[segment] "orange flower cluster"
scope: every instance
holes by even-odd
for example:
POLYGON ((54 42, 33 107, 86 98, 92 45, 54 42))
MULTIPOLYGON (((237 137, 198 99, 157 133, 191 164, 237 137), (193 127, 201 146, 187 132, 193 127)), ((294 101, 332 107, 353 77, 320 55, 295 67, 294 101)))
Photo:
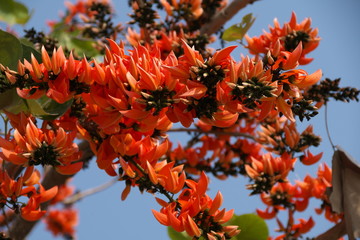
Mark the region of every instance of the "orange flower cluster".
POLYGON ((275 217, 280 210, 286 210, 286 208, 294 208, 295 210, 300 212, 305 210, 308 207, 309 199, 305 192, 297 185, 293 185, 288 182, 280 182, 273 186, 269 192, 269 193, 261 193, 261 198, 262 202, 268 206, 265 211, 258 209, 257 210, 258 215, 265 219, 270 219, 275 217))
POLYGON ((298 237, 307 232, 311 230, 315 223, 311 217, 307 220, 299 219, 299 223, 296 224, 294 220, 294 214, 296 211, 300 212, 304 211, 307 207, 309 203, 309 198, 304 190, 296 184, 297 185, 293 185, 288 182, 278 183, 272 187, 271 191, 267 194, 261 194, 261 199, 267 206, 266 210, 264 211, 257 209, 257 214, 261 217, 265 219, 271 219, 275 217, 279 211, 287 210, 289 216, 287 227, 278 219, 277 220, 279 227, 277 231, 285 233, 278 236, 273 239, 283 239, 288 236, 298 237))
MULTIPOLYGON (((179 121, 188 128, 196 117, 209 124, 219 127, 229 127, 237 121, 239 113, 250 112, 248 107, 260 110, 259 120, 264 118, 275 108, 290 120, 295 121, 291 108, 292 102, 301 99, 301 90, 317 82, 321 76, 320 71, 308 76, 303 70, 290 70, 297 66, 302 50, 301 42, 293 52, 280 51, 280 44, 275 45, 273 56, 278 59, 269 66, 264 66, 262 61, 254 61, 246 58, 238 64, 229 56, 235 47, 229 47, 216 52, 213 57, 206 60, 196 51, 183 42, 184 55, 179 58, 172 54, 162 61, 159 49, 149 50, 141 45, 131 51, 130 56, 125 55, 123 48, 110 40, 110 50, 106 50, 105 63, 98 64, 95 60, 89 63, 84 59, 80 61, 74 59, 71 54, 67 60, 61 48, 54 52, 51 59, 43 48, 42 55, 42 61, 41 65, 33 56, 30 63, 25 60, 24 64, 19 63, 17 75, 8 74, 12 83, 25 80, 28 84, 17 88, 20 96, 24 98, 38 98, 45 94, 59 103, 63 103, 69 100, 76 94, 88 91, 87 86, 91 85, 90 94, 84 97, 88 105, 89 115, 96 115, 93 119, 107 135, 119 131, 118 121, 122 121, 124 117, 132 119, 138 122, 140 131, 144 132, 158 127, 157 123, 161 120, 175 122, 179 121), (253 95, 258 89, 248 89, 249 85, 259 86, 263 92, 254 98, 251 104, 247 103, 248 94, 253 95)), ((171 123, 167 121, 167 126, 163 123, 163 130, 171 123)))
POLYGON ((235 133, 240 136, 250 137, 254 133, 254 129, 248 125, 244 127, 241 126, 246 124, 242 121, 240 121, 229 128, 222 129, 218 128, 214 128, 217 130, 212 130, 212 126, 201 121, 199 121, 196 125, 198 129, 207 133, 212 132, 216 134, 215 136, 206 135, 198 138, 193 142, 193 146, 188 146, 184 147, 180 144, 170 152, 167 153, 167 158, 179 164, 183 164, 188 174, 199 175, 201 171, 209 172, 219 179, 224 180, 229 176, 236 176, 240 174, 246 174, 245 165, 251 163, 251 158, 261 158, 261 152, 262 146, 256 142, 254 142, 249 139, 238 137, 233 143, 231 135, 235 133))
POLYGON ((308 63, 312 60, 304 56, 317 47, 320 39, 317 36, 317 29, 311 29, 311 19, 305 19, 302 23, 298 24, 296 20, 296 16, 293 12, 290 22, 281 27, 275 19, 274 23, 275 27, 270 29, 270 33, 265 32, 263 36, 251 38, 246 36, 250 53, 257 55, 257 58, 261 58, 260 54, 264 54, 261 61, 257 64, 265 64, 267 71, 265 75, 260 71, 256 73, 262 78, 256 77, 262 83, 273 87, 272 92, 275 96, 268 96, 264 97, 263 102, 260 107, 261 111, 259 119, 264 119, 270 112, 275 107, 291 121, 295 121, 293 113, 291 109, 294 105, 302 99, 302 92, 312 85, 319 81, 322 75, 321 69, 309 75, 304 70, 298 69, 294 69, 300 64, 304 64, 308 63))
POLYGON ((7 206, 14 211, 21 214, 22 218, 28 221, 34 221, 39 219, 45 215, 46 211, 41 210, 40 204, 48 201, 54 197, 57 193, 58 187, 56 186, 46 191, 39 182, 40 178, 40 174, 33 166, 27 168, 23 175, 14 180, 8 175, 7 171, 2 168, 4 160, 0 159, 0 204, 3 206, 7 206), (19 200, 20 197, 27 197, 28 200, 26 204, 23 203, 23 198, 19 200), (34 185, 39 185, 38 190, 34 185))
POLYGON ((76 15, 84 15, 90 17, 92 17, 94 14, 95 13, 91 11, 90 8, 93 3, 101 2, 104 4, 109 4, 109 1, 107 0, 100 0, 102 1, 96 0, 85 0, 87 1, 81 0, 83 1, 77 1, 75 4, 69 1, 66 1, 65 4, 67 8, 68 12, 66 13, 65 24, 70 24, 70 23, 76 15))
POLYGON ((255 183, 247 186, 249 189, 253 189, 252 194, 258 193, 265 192, 272 188, 275 182, 280 182, 285 181, 289 171, 293 169, 296 158, 291 158, 288 154, 284 154, 280 157, 275 158, 269 153, 262 155, 261 159, 256 159, 252 157, 252 160, 250 164, 245 166, 246 171, 249 177, 255 181, 255 183))
MULTIPOLYGON (((286 234, 293 234, 297 236, 308 231, 314 224, 311 218, 307 221, 299 220, 300 224, 293 224, 293 211, 302 211, 307 207, 309 197, 324 198, 324 190, 331 176, 327 169, 319 171, 319 178, 306 177, 304 182, 293 185, 287 182, 287 175, 294 167, 296 160, 295 153, 304 153, 299 159, 307 166, 320 160, 322 154, 314 155, 306 148, 318 145, 320 139, 314 135, 310 125, 301 135, 295 128, 295 115, 299 114, 294 110, 303 99, 303 94, 322 77, 321 69, 311 75, 296 67, 311 61, 305 56, 318 45, 317 30, 311 28, 309 18, 298 24, 294 13, 290 21, 281 28, 275 20, 275 26, 271 31, 257 38, 246 37, 250 51, 258 56, 253 58, 244 57, 237 63, 230 55, 236 47, 227 47, 206 58, 183 38, 186 34, 173 31, 153 40, 152 44, 141 45, 140 40, 147 37, 149 28, 143 28, 141 36, 129 29, 129 42, 137 46, 125 53, 124 43, 118 44, 109 38, 103 62, 75 59, 71 52, 67 58, 61 47, 54 50, 51 57, 43 47, 40 60, 32 55, 29 61, 19 62, 17 72, 1 66, 1 70, 20 96, 25 99, 37 99, 44 97, 62 104, 72 101, 72 105, 60 120, 44 121, 41 128, 37 127, 34 119, 22 113, 17 115, 6 113, 14 129, 12 139, 9 131, 4 138, 0 137, 1 159, 27 168, 26 174, 15 181, 8 177, 4 180, 13 187, 3 190, 4 202, 17 201, 18 196, 29 195, 29 203, 20 210, 24 218, 35 220, 46 213, 39 209, 39 204, 55 196, 53 203, 59 202, 72 192, 67 188, 60 188, 57 196, 55 190, 44 191, 41 186, 36 190, 32 185, 23 189, 34 165, 52 165, 61 174, 74 174, 82 168, 83 163, 78 161, 80 155, 77 145, 73 142, 76 136, 89 142, 100 169, 126 183, 121 199, 125 200, 133 186, 143 191, 163 194, 168 200, 156 199, 162 207, 160 212, 153 210, 154 216, 161 224, 173 227, 177 232, 185 231, 192 237, 204 237, 208 239, 229 239, 240 232, 235 226, 221 226, 233 216, 233 211, 220 210, 223 195, 219 192, 213 200, 206 194, 208 179, 203 171, 211 172, 220 179, 240 173, 249 177, 254 183, 248 186, 256 194, 261 193, 261 198, 267 206, 266 212, 258 210, 258 214, 265 218, 274 218, 279 210, 289 209, 289 218, 292 223, 286 234), (197 131, 220 134, 216 137, 195 135, 194 142, 186 147, 179 146, 174 149, 166 134, 175 122, 187 127, 194 125, 197 131), (186 174, 201 175, 198 181, 188 180, 186 174), (172 49, 180 47, 183 52, 181 56, 176 55, 172 49), (261 130, 256 138, 252 137, 259 126, 261 130), (233 142, 232 133, 242 137, 233 142), (269 152, 264 154, 259 151, 263 148, 269 152)), ((51 211, 47 221, 54 234, 73 234, 77 219, 74 210, 51 211)), ((202 6, 200 1, 161 1, 169 16, 185 5, 193 10, 193 21, 201 18, 202 6)), ((142 5, 134 4, 135 16, 141 18, 142 5)), ((78 8, 83 12, 83 4, 69 6, 73 10, 78 8)), ((157 34, 155 30, 150 34, 157 34)))
POLYGON ((75 227, 78 223, 78 215, 76 210, 75 209, 67 208, 68 209, 57 210, 53 210, 49 211, 45 219, 46 225, 47 225, 47 229, 51 231, 55 237, 56 236, 60 235, 67 236, 73 236, 75 232, 74 226, 75 227))
POLYGON ((320 165, 318 169, 317 176, 316 178, 310 177, 312 176, 307 175, 302 182, 297 183, 302 189, 306 193, 307 197, 314 197, 323 201, 320 208, 315 209, 316 213, 320 214, 324 213, 325 218, 331 222, 337 223, 343 218, 342 214, 338 214, 332 211, 330 203, 328 196, 326 192, 328 187, 329 188, 333 185, 331 184, 332 180, 332 170, 325 164, 320 165))
MULTIPOLYGON (((302 219, 298 219, 299 223, 295 224, 292 225, 290 229, 287 229, 282 223, 278 221, 279 228, 278 231, 283 232, 287 232, 274 238, 269 238, 269 240, 280 240, 285 239, 290 236, 296 238, 300 237, 303 233, 304 234, 308 232, 313 228, 315 224, 315 223, 311 216, 308 220, 302 219)), ((293 216, 292 215, 290 221, 294 222, 293 216)))
POLYGON ((277 154, 289 153, 294 154, 300 152, 304 154, 300 157, 300 161, 305 165, 310 165, 314 164, 320 160, 322 156, 322 153, 314 155, 307 149, 311 146, 318 146, 321 140, 321 138, 313 133, 313 128, 310 124, 301 134, 297 131, 295 123, 287 121, 285 118, 275 118, 274 121, 260 126, 261 131, 258 131, 258 136, 257 141, 263 145, 267 151, 277 154))
POLYGON ((201 5, 202 1, 203 0, 182 0, 178 1, 176 0, 172 0, 170 4, 167 0, 161 0, 160 2, 163 6, 164 7, 166 12, 169 16, 173 16, 173 11, 176 10, 183 9, 188 7, 190 11, 189 12, 194 16, 192 17, 196 19, 199 18, 203 13, 203 9, 201 5))
POLYGON ((278 212, 281 211, 288 210, 289 216, 288 222, 291 226, 291 229, 286 229, 279 219, 277 219, 280 232, 285 232, 284 234, 277 237, 274 239, 282 239, 289 234, 292 236, 299 236, 309 231, 315 224, 311 217, 307 220, 299 219, 300 223, 296 224, 294 223, 293 216, 296 211, 301 212, 305 210, 308 206, 311 197, 323 200, 323 202, 320 208, 315 209, 316 213, 320 214, 325 211, 325 218, 332 222, 337 223, 342 219, 343 215, 332 212, 330 203, 327 195, 325 192, 328 187, 331 187, 331 170, 325 163, 319 167, 316 179, 308 175, 301 181, 297 181, 294 185, 288 182, 281 182, 274 185, 268 193, 261 193, 261 199, 267 206, 265 211, 258 209, 256 211, 259 216, 265 219, 271 219, 277 216, 278 212))
POLYGON ((218 239, 218 236, 228 239, 236 235, 240 232, 237 228, 237 226, 229 226, 223 227, 220 225, 230 220, 233 214, 233 210, 227 211, 225 209, 219 210, 223 200, 222 196, 220 192, 217 193, 216 197, 212 200, 206 193, 208 185, 208 178, 203 172, 198 182, 190 180, 186 180, 186 184, 189 188, 184 189, 180 194, 176 202, 169 203, 157 198, 157 202, 163 207, 160 212, 153 210, 153 213, 156 219, 162 224, 166 226, 172 226, 176 231, 181 232, 185 230, 189 236, 193 237, 194 236, 199 237, 202 235, 207 237, 207 239, 213 240, 218 239))
POLYGON ((83 162, 75 162, 80 158, 80 153, 74 140, 76 132, 68 134, 61 128, 53 130, 48 130, 46 124, 40 129, 35 125, 31 117, 26 117, 23 113, 16 115, 8 113, 11 122, 15 129, 13 139, 8 139, 0 138, 1 155, 3 159, 17 165, 21 165, 25 167, 37 165, 49 165, 54 166, 59 173, 71 175, 79 171, 82 168, 83 162))
POLYGON ((269 50, 272 54, 273 53, 271 49, 276 49, 283 50, 291 52, 295 50, 301 42, 302 44, 303 50, 301 51, 299 59, 299 63, 301 65, 310 63, 313 59, 305 56, 319 46, 320 39, 317 28, 313 29, 311 26, 311 19, 309 18, 304 19, 301 23, 297 23, 297 18, 295 13, 293 11, 290 21, 286 23, 281 27, 277 19, 274 20, 274 27, 270 27, 270 32, 264 32, 264 34, 258 37, 251 38, 246 35, 245 37, 248 43, 247 49, 249 49, 250 53, 255 55, 262 54, 268 54, 269 50))

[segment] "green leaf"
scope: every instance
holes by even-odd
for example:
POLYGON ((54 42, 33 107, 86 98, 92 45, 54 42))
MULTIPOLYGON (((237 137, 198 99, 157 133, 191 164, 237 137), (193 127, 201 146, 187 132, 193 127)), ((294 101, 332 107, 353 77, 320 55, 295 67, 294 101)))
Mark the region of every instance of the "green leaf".
POLYGON ((172 227, 168 227, 168 234, 171 240, 191 240, 192 238, 188 236, 185 232, 179 232, 175 231, 172 227))
POLYGON ((27 99, 25 100, 29 111, 30 111, 31 114, 37 117, 44 116, 48 115, 48 114, 43 108, 39 102, 38 100, 32 99, 27 99))
POLYGON ((62 104, 58 103, 55 101, 51 99, 46 96, 44 96, 40 98, 35 100, 33 99, 27 99, 26 101, 28 108, 32 115, 39 118, 43 120, 53 120, 63 115, 71 106, 73 100, 72 99, 62 104))
POLYGON ((11 34, 4 31, 0 30, 0 63, 5 66, 9 67, 10 69, 15 70, 17 69, 18 60, 22 57, 23 50, 20 42, 16 37, 11 34))
POLYGON ((42 57, 40 53, 33 47, 32 43, 29 42, 25 39, 20 39, 21 44, 23 52, 22 57, 22 59, 25 59, 29 61, 30 63, 31 59, 31 52, 40 64, 42 61, 42 57))
POLYGON ((16 91, 16 89, 10 89, 0 94, 0 110, 4 109, 10 112, 14 113, 18 113, 23 110, 25 110, 27 109, 22 100, 23 99, 19 97, 16 91))
POLYGON ((45 96, 44 96, 36 100, 39 102, 43 109, 47 114, 39 117, 44 120, 53 120, 63 115, 71 106, 73 102, 73 99, 61 104, 52 99, 49 98, 45 96))
POLYGON ((70 50, 74 50, 77 54, 77 55, 81 56, 85 54, 88 57, 95 57, 99 55, 99 53, 94 46, 96 43, 95 41, 91 39, 83 38, 79 37, 80 32, 78 31, 68 32, 67 30, 67 26, 62 22, 60 22, 55 25, 53 29, 52 36, 58 40, 60 46, 65 46, 70 50))
POLYGON ((95 41, 91 40, 76 38, 77 37, 73 37, 69 39, 68 48, 70 49, 74 49, 79 56, 83 56, 84 54, 89 57, 94 57, 100 54, 99 53, 94 47, 95 43, 95 41))
POLYGON ((46 96, 44 96, 38 99, 24 99, 18 96, 16 89, 12 89, 0 94, 0 110, 4 109, 12 113, 17 114, 21 112, 29 112, 36 117, 45 120, 53 120, 63 115, 72 105, 73 99, 70 100, 62 104, 58 103, 51 99, 46 96))
POLYGON ((237 225, 241 231, 238 235, 233 238, 233 239, 242 240, 267 240, 269 233, 267 225, 265 221, 260 217, 255 214, 244 214, 239 216, 235 215, 234 215, 232 219, 226 224, 229 225, 237 225))
POLYGON ((24 5, 20 3, 13 0, 1 0, 0 9, 0 21, 6 22, 7 23, 11 25, 16 24, 24 24, 30 19, 31 15, 29 12, 28 8, 24 5))
MULTIPOLYGON (((168 234, 171 240, 192 240, 193 238, 188 235, 185 231, 181 232, 179 232, 175 231, 172 227, 168 227, 168 234)), ((201 236, 200 237, 198 240, 205 240, 205 238, 201 236)))
POLYGON ((222 37, 223 40, 230 41, 242 40, 242 39, 253 24, 255 20, 255 16, 254 18, 250 12, 249 14, 245 15, 240 23, 233 25, 224 31, 222 37))

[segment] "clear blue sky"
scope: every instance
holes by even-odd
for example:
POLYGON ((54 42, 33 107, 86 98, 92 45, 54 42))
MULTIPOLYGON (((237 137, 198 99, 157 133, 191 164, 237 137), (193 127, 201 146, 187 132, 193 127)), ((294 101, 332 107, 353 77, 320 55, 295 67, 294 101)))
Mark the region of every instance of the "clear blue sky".
MULTIPOLYGON (((356 0, 301 0, 262 0, 251 5, 239 13, 225 27, 241 21, 242 16, 251 12, 257 19, 249 32, 250 36, 259 35, 271 25, 274 18, 278 18, 281 24, 289 19, 292 11, 296 12, 299 21, 307 17, 312 17, 313 26, 319 28, 319 34, 322 39, 320 46, 309 56, 315 58, 312 64, 303 69, 312 72, 321 68, 325 77, 332 79, 342 77, 342 86, 351 86, 360 89, 360 80, 358 75, 360 50, 360 1, 356 0)), ((140 195, 135 188, 125 202, 120 201, 120 195, 124 187, 124 183, 120 182, 106 191, 87 198, 77 204, 80 214, 80 224, 77 228, 77 239, 167 239, 166 228, 158 223, 151 214, 151 209, 159 209, 159 205, 155 202, 154 197, 148 194, 140 195)), ((360 118, 360 104, 356 102, 350 104, 332 101, 328 107, 328 122, 332 139, 335 144, 341 146, 355 158, 360 160, 360 130, 359 126, 360 118)), ((255 197, 248 197, 248 191, 244 190, 246 182, 245 178, 239 177, 223 181, 211 180, 209 196, 214 197, 217 191, 221 190, 225 198, 223 206, 229 209, 234 208, 237 214, 254 212, 257 207, 263 209, 264 205, 255 197)), ((44 21, 57 19, 59 12, 65 9, 62 0, 36 0, 28 1, 22 0, 29 8, 34 10, 33 17, 24 28, 34 27, 39 30, 48 31, 44 21)), ((97 169, 94 162, 89 169, 78 174, 72 182, 82 190, 101 184, 110 179, 103 171, 97 169)), ((323 142, 319 148, 313 149, 313 153, 324 152, 323 161, 330 164, 333 151, 326 134, 324 115, 324 109, 321 109, 320 114, 309 123, 314 124, 314 132, 322 136, 323 142)), ((44 224, 39 224, 30 236, 29 240, 53 239, 52 235, 45 230, 44 224)), ((114 3, 118 21, 125 21, 128 12, 127 1, 121 0, 114 3)), ((316 217, 317 221, 314 229, 308 236, 315 236, 327 230, 331 225, 326 221, 316 217)), ((302 179, 307 172, 315 173, 318 167, 302 167, 298 164, 300 171, 290 177, 292 179, 302 179)), ((314 205, 309 206, 310 210, 298 217, 308 217, 314 213, 312 209, 319 206, 320 201, 313 201, 314 205)), ((183 135, 173 135, 173 142, 182 141, 183 135)), ((233 55, 238 61, 240 54, 241 48, 233 55)), ((268 223, 271 230, 277 226, 273 223, 268 223)), ((306 122, 299 128, 304 129, 308 123, 306 122)))

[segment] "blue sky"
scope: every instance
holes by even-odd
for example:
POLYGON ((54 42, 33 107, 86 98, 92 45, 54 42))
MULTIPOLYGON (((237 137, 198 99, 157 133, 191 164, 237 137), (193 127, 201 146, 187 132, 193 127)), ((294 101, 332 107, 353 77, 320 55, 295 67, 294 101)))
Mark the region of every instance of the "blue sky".
MULTIPOLYGON (((299 21, 307 17, 312 17, 312 26, 319 28, 319 34, 322 39, 320 45, 310 56, 316 59, 308 66, 304 67, 309 73, 321 68, 325 77, 332 79, 342 77, 341 85, 360 88, 360 80, 357 72, 360 68, 359 64, 360 48, 360 13, 360 1, 356 0, 337 1, 333 0, 262 0, 249 6, 237 14, 224 28, 241 21, 242 17, 248 13, 252 13, 257 18, 249 32, 250 36, 259 35, 271 25, 274 18, 278 18, 281 24, 290 19, 291 12, 295 11, 299 21)), ((120 201, 120 195, 124 187, 124 183, 120 182, 105 191, 82 200, 76 205, 80 211, 80 224, 77 228, 77 239, 167 239, 166 228, 158 223, 151 214, 151 209, 159 209, 159 205, 155 202, 154 197, 148 194, 141 194, 134 188, 125 202, 120 201)), ((346 103, 331 101, 328 107, 328 123, 331 136, 335 145, 339 145, 356 159, 360 160, 360 130, 359 126, 360 114, 360 104, 356 102, 346 103)), ((221 190, 225 198, 223 206, 229 209, 234 208, 237 214, 254 212, 256 208, 265 208, 257 197, 248 197, 249 192, 244 187, 247 182, 243 177, 231 178, 226 181, 211 180, 209 195, 213 198, 217 191, 221 190)), ((36 0, 28 1, 22 0, 28 7, 34 11, 31 19, 24 28, 34 27, 39 30, 47 31, 46 20, 54 20, 58 19, 59 12, 66 10, 62 0, 36 0)), ((326 134, 324 109, 320 109, 320 114, 314 119, 299 126, 302 130, 309 124, 314 125, 314 132, 322 136, 323 142, 317 149, 312 149, 314 153, 324 152, 322 161, 330 164, 333 151, 326 134)), ((98 169, 93 161, 89 169, 79 173, 72 182, 82 190, 99 185, 110 180, 104 172, 98 169)), ((118 21, 126 21, 128 12, 127 1, 121 0, 114 3, 118 21)), ((51 239, 52 235, 45 230, 44 224, 39 224, 30 236, 28 240, 51 239)), ((301 179, 308 173, 316 173, 317 166, 304 167, 297 163, 297 173, 290 175, 291 179, 301 179)), ((327 221, 315 216, 316 224, 314 229, 309 236, 315 236, 327 230, 331 225, 327 221)), ((298 217, 308 217, 315 214, 312 209, 319 206, 320 201, 313 201, 308 211, 298 217)), ((184 141, 185 134, 174 134, 169 137, 175 142, 184 141)), ((236 59, 240 60, 240 53, 247 54, 239 47, 232 56, 236 59)), ((274 229, 276 226, 273 222, 268 224, 270 229, 274 229)))

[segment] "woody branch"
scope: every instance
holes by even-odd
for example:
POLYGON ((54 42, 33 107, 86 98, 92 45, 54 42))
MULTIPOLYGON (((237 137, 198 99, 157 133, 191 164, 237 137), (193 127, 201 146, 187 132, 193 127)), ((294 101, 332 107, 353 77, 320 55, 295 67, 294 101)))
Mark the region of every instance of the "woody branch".
POLYGON ((209 23, 203 25, 201 29, 200 28, 200 33, 203 34, 211 35, 217 31, 228 21, 236 14, 242 9, 246 7, 249 4, 251 4, 259 0, 233 0, 232 2, 223 9, 215 14, 209 23))

